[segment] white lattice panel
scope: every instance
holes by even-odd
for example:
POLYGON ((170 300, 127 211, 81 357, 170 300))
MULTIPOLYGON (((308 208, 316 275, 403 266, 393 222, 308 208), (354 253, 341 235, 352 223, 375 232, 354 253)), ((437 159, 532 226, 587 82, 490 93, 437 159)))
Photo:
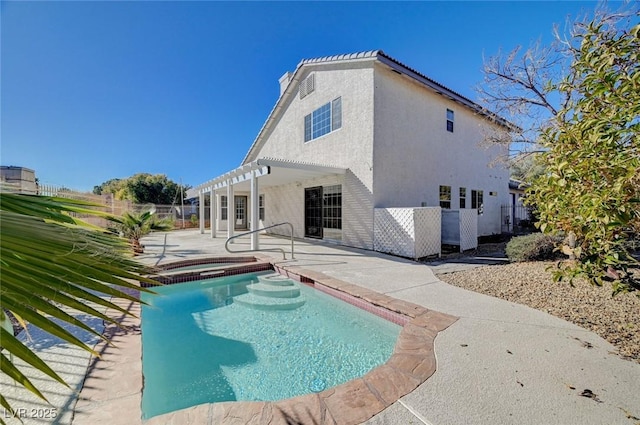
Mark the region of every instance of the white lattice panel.
POLYGON ((418 208, 414 209, 415 234, 415 258, 420 258, 428 256, 441 254, 441 207, 426 207, 424 208, 418 208))
POLYGON ((440 253, 440 208, 382 208, 374 210, 374 250, 415 259, 440 253))
POLYGON ((374 250, 377 251, 411 258, 415 258, 414 229, 413 210, 402 208, 383 208, 374 210, 374 250))
POLYGON ((460 251, 477 248, 478 244, 478 217, 476 209, 461 209, 459 217, 460 233, 460 251))

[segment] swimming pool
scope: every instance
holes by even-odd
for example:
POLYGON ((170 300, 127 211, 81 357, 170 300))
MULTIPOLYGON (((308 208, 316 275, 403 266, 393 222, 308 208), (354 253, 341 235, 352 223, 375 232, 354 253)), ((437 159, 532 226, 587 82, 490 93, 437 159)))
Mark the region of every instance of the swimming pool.
POLYGON ((282 297, 287 309, 254 303, 248 291, 266 273, 251 273, 242 275, 203 280, 155 288, 157 296, 143 295, 143 300, 150 304, 142 310, 143 365, 144 385, 142 405, 144 418, 207 402, 238 400, 276 400, 324 390, 363 375, 386 361, 391 355, 402 327, 301 284, 296 284, 300 292, 282 297))

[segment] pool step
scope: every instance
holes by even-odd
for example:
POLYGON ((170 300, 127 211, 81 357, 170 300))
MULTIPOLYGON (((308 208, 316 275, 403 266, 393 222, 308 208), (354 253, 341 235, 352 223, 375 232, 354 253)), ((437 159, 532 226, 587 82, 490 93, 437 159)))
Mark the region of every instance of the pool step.
POLYGON ((258 276, 259 283, 275 286, 294 286, 297 284, 293 280, 285 276, 278 274, 271 274, 273 275, 258 276))
POLYGON ((273 298, 259 295, 255 295, 251 293, 247 293, 234 297, 234 302, 247 307, 260 310, 293 310, 300 307, 305 304, 306 300, 302 295, 295 298, 273 298))
POLYGON ((251 308, 263 310, 292 310, 300 307, 305 304, 306 300, 300 293, 299 285, 291 279, 281 275, 277 274, 276 275, 258 276, 259 282, 247 286, 249 293, 234 297, 234 302, 245 306, 251 308))
POLYGON ((247 286, 249 293, 256 295, 275 298, 297 298, 300 294, 300 290, 297 285, 283 286, 278 284, 274 285, 262 283, 258 283, 256 284, 252 284, 247 286))

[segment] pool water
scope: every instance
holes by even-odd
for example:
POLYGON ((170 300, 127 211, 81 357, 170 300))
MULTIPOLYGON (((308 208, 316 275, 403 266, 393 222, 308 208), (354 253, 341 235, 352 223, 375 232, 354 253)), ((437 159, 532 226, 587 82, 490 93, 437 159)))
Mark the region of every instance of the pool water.
POLYGON ((150 304, 142 309, 143 369, 144 383, 142 403, 143 419, 202 403, 239 400, 246 401, 271 401, 321 391, 359 377, 385 362, 391 355, 401 327, 298 282, 300 293, 293 309, 256 309, 247 304, 247 285, 256 283, 263 272, 170 285, 154 288, 158 295, 143 294, 143 300, 150 304))

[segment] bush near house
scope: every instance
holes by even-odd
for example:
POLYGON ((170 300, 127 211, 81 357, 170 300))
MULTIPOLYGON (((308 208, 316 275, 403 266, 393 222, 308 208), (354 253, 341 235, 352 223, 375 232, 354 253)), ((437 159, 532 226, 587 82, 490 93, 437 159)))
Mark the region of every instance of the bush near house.
POLYGON ((505 251, 508 259, 515 262, 526 261, 538 261, 556 259, 564 256, 554 248, 562 241, 561 237, 538 233, 534 233, 529 235, 514 237, 507 243, 505 251))

